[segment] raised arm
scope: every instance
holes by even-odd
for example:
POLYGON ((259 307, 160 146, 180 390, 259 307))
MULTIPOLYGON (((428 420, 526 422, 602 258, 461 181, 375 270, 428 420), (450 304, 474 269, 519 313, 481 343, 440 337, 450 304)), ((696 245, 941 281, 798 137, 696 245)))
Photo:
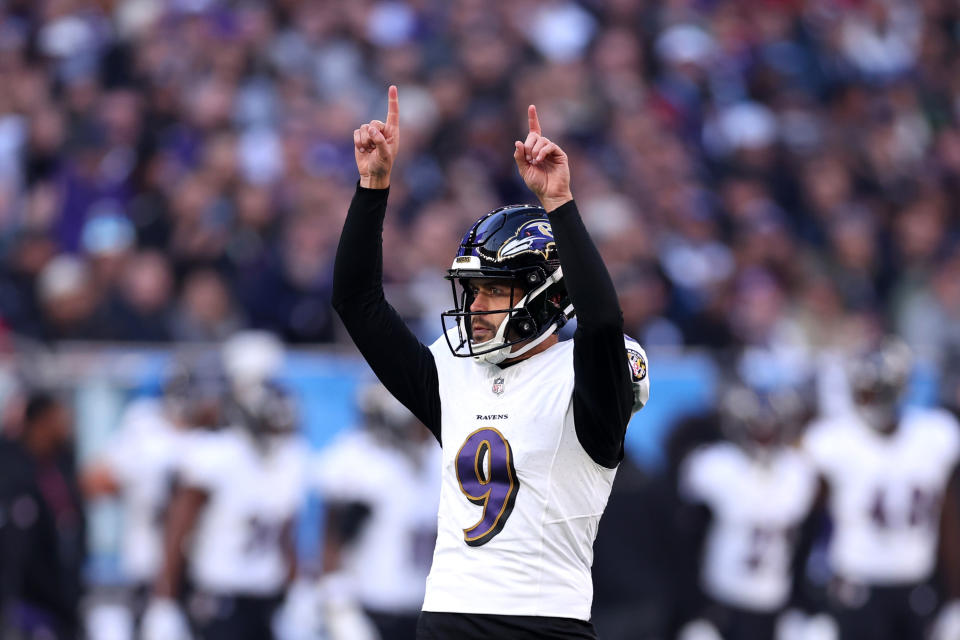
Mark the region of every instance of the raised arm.
POLYGON ((547 210, 556 242, 567 290, 576 311, 578 326, 574 336, 574 367, 575 371, 574 412, 578 438, 592 459, 599 464, 612 468, 622 459, 624 434, 631 415, 632 387, 624 345, 622 314, 612 280, 580 217, 570 189, 570 174, 567 156, 557 144, 543 136, 535 106, 530 104, 528 111, 529 134, 524 142, 515 142, 515 158, 521 177, 547 210))
POLYGON ((387 122, 373 120, 354 131, 355 154, 360 180, 347 215, 335 260, 332 304, 364 358, 387 389, 403 404, 440 440, 440 406, 438 377, 433 355, 413 334, 385 298, 382 285, 382 231, 393 163, 399 148, 399 111, 397 87, 389 88, 387 122))

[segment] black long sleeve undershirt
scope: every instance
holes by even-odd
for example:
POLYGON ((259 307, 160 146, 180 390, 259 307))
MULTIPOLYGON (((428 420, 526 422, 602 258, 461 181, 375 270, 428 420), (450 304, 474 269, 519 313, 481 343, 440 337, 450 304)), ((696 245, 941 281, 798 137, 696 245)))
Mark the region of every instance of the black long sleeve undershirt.
POLYGON ((577 434, 582 446, 596 463, 611 468, 615 468, 623 456, 623 440, 633 404, 631 382, 624 346, 622 314, 612 280, 579 215, 575 202, 571 201, 548 213, 556 242, 567 291, 576 310, 577 328, 574 334, 574 366, 575 378, 573 406, 577 434))
POLYGON ((439 383, 436 365, 432 354, 408 328, 395 310, 385 299, 382 284, 382 231, 389 189, 368 189, 358 186, 348 211, 335 260, 332 303, 362 355, 385 387, 425 425, 440 442, 441 438, 439 383))
MULTIPOLYGON (((575 203, 569 202, 549 214, 559 249, 567 290, 577 311, 578 327, 574 337, 574 360, 575 384, 573 402, 578 437, 583 447, 595 462, 613 469, 623 456, 622 443, 632 404, 632 395, 622 333, 622 316, 611 279, 578 214, 575 203)), ((363 356, 381 381, 440 440, 440 407, 438 373, 432 354, 406 326, 384 297, 382 286, 382 225, 385 213, 388 190, 373 190, 358 187, 349 210, 338 249, 334 272, 333 304, 363 356)))

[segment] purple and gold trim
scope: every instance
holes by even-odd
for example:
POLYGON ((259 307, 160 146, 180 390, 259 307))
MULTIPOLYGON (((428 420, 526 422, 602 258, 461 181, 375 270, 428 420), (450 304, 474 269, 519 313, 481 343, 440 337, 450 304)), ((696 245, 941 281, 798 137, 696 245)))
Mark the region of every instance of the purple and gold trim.
POLYGON ((511 447, 505 437, 495 428, 485 427, 476 430, 467 437, 457 454, 455 463, 458 482, 461 490, 470 502, 484 508, 480 521, 464 530, 464 541, 471 546, 483 546, 501 532, 513 509, 520 484, 515 471, 511 447))

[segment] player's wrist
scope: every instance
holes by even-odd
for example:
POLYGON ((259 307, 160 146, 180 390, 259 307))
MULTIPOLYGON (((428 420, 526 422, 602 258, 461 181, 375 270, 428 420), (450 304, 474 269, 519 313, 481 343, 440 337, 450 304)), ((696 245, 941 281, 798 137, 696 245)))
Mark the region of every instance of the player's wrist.
POLYGON ((360 176, 360 186, 364 188, 373 189, 385 189, 389 187, 390 183, 390 176, 388 172, 387 174, 381 175, 369 174, 360 176))
POLYGON ((567 191, 558 195, 544 196, 540 198, 543 208, 548 212, 554 211, 563 205, 573 200, 572 192, 567 191))

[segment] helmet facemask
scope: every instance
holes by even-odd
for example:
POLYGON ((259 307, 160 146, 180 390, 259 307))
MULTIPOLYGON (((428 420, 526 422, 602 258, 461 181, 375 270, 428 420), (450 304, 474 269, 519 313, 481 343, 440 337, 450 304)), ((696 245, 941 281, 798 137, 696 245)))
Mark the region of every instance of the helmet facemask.
POLYGON ((787 445, 798 436, 805 418, 805 408, 801 394, 789 389, 775 389, 760 391, 741 384, 735 384, 725 391, 721 404, 721 427, 724 434, 752 457, 767 463, 777 450, 787 445))
POLYGON ((856 412, 869 427, 881 433, 888 433, 895 429, 900 405, 908 380, 912 364, 911 353, 904 343, 892 339, 888 339, 880 346, 853 359, 847 369, 853 403, 856 412))
POLYGON ((562 271, 558 266, 551 275, 546 274, 543 269, 530 270, 524 277, 517 278, 513 275, 479 274, 474 278, 449 276, 456 307, 441 314, 448 345, 456 357, 472 357, 481 363, 498 364, 509 358, 521 356, 541 344, 558 330, 573 313, 573 308, 567 299, 562 281, 562 271), (502 280, 510 288, 509 303, 505 308, 471 311, 475 298, 471 279, 502 280), (473 334, 474 318, 505 315, 493 329, 493 336, 481 342, 476 341, 473 334), (456 344, 448 327, 448 320, 453 320, 457 329, 456 344), (529 289, 526 283, 533 283, 529 289))

